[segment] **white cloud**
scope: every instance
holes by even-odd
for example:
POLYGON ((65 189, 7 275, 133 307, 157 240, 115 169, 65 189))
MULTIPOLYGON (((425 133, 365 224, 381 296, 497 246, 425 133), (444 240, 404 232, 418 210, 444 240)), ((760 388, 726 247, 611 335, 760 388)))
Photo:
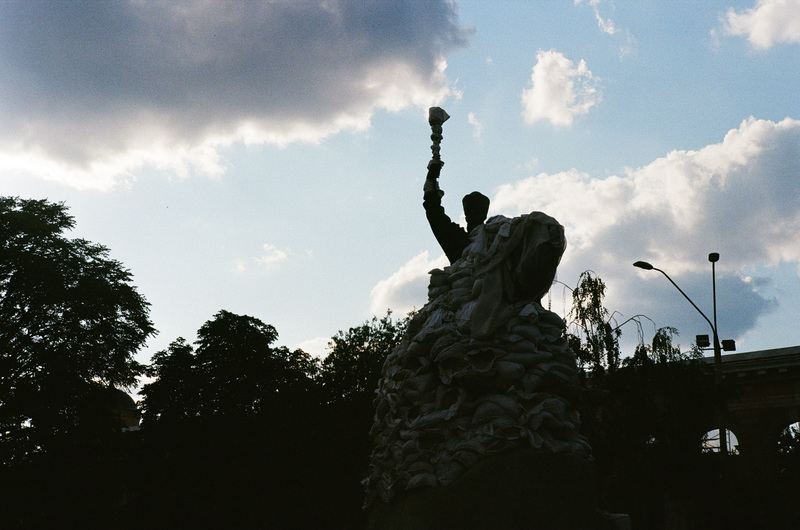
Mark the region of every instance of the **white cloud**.
POLYGON ((428 272, 432 269, 446 267, 450 263, 443 254, 434 259, 429 259, 428 251, 423 251, 405 264, 396 272, 386 279, 379 281, 371 291, 370 296, 370 309, 372 313, 378 315, 383 314, 390 308, 395 314, 404 315, 413 309, 422 307, 427 299, 428 272))
POLYGON ((321 359, 327 356, 329 349, 330 338, 322 337, 316 337, 314 338, 305 340, 295 345, 293 349, 301 349, 310 355, 321 359))
POLYGON ((258 265, 267 266, 273 265, 285 261, 289 255, 287 251, 276 248, 274 245, 268 244, 263 244, 263 253, 260 257, 255 257, 254 260, 258 265))
POLYGON ((601 95, 597 89, 597 81, 582 59, 577 66, 560 52, 553 50, 537 52, 537 62, 532 69, 531 86, 522 92, 523 115, 526 122, 531 123, 541 120, 547 120, 557 126, 570 126, 575 116, 588 113, 589 109, 600 101, 601 95))
POLYGON ((234 260, 233 267, 234 272, 238 273, 242 273, 246 272, 247 268, 245 262, 240 259, 236 259, 238 260, 234 260))
MULTIPOLYGON (((598 27, 604 34, 613 35, 618 31, 613 21, 607 18, 603 18, 600 13, 599 8, 600 0, 589 0, 588 4, 592 7, 594 13, 598 23, 598 27)), ((574 0, 575 5, 582 3, 582 0, 574 0)))
MULTIPOLYGON (((631 35, 630 30, 626 28, 620 29, 611 18, 603 17, 600 11, 601 0, 589 0, 586 4, 592 8, 597 24, 600 31, 610 36, 615 36, 620 43, 619 52, 619 58, 623 59, 635 53, 636 51, 636 39, 631 35)), ((574 0, 575 5, 583 4, 583 0, 574 0)), ((610 3, 611 9, 614 10, 614 4, 610 3)))
POLYGON ((447 0, 420 3, 364 2, 357 0, 320 0, 315 2, 133 1, 123 2, 0 2, 0 60, 0 169, 56 180, 78 188, 106 189, 134 183, 133 172, 146 165, 167 169, 180 176, 199 174, 218 176, 226 169, 217 149, 235 142, 284 144, 297 141, 316 142, 340 131, 366 129, 376 108, 394 111, 410 106, 426 108, 454 92, 445 75, 447 54, 465 44, 470 32, 458 24, 455 4, 447 0))
POLYGON ((575 218, 576 222, 569 224, 570 245, 584 248, 591 245, 597 234, 617 222, 618 206, 626 204, 632 196, 632 184, 621 177, 610 177, 604 180, 592 179, 588 174, 573 170, 550 175, 545 173, 510 184, 500 186, 492 202, 490 215, 499 214, 514 216, 536 210, 547 212, 564 224, 564 217, 570 219, 575 218), (576 197, 581 197, 580 201, 576 201, 576 197))
POLYGON ((595 12, 596 18, 598 22, 598 26, 601 31, 610 35, 614 35, 618 31, 614 23, 611 19, 605 19, 600 15, 599 11, 595 7, 595 12))
POLYGON ((729 9, 722 21, 725 33, 736 36, 746 36, 751 45, 759 49, 767 49, 778 43, 784 43, 789 44, 800 43, 800 0, 758 0, 755 6, 738 13, 733 8, 729 9))
POLYGON ((689 269, 695 262, 692 256, 703 255, 705 243, 695 236, 700 226, 708 239, 725 243, 720 250, 738 261, 741 266, 757 261, 775 264, 781 261, 800 262, 800 212, 796 208, 800 194, 800 121, 787 118, 779 122, 749 118, 727 133, 721 143, 709 145, 696 151, 675 150, 643 167, 626 170, 625 175, 596 179, 575 170, 552 174, 543 174, 499 187, 491 205, 494 212, 516 215, 533 210, 546 211, 567 226, 571 244, 584 251, 615 240, 615 252, 634 250, 644 257, 655 257, 675 270, 689 269))
POLYGON ((630 264, 642 258, 669 272, 690 292, 707 284, 708 266, 706 257, 710 251, 719 252, 725 261, 720 263, 728 273, 720 282, 730 294, 727 307, 737 307, 730 330, 740 334, 753 326, 758 316, 772 309, 775 302, 762 298, 744 271, 784 262, 800 264, 800 178, 800 120, 787 118, 779 122, 749 118, 725 135, 723 141, 693 151, 675 150, 643 167, 626 169, 624 175, 598 179, 574 169, 554 174, 544 173, 498 188, 492 203, 492 212, 512 216, 536 210, 547 212, 564 224, 569 244, 559 273, 562 279, 575 279, 583 269, 596 270, 608 284, 612 307, 630 315, 641 312, 669 311, 669 316, 658 320, 660 326, 688 323, 697 315, 687 314, 680 301, 664 310, 663 296, 670 296, 671 287, 664 282, 643 283, 651 276, 638 276, 630 264))
POLYGON ((480 138, 482 131, 483 125, 477 118, 473 112, 469 112, 467 118, 468 123, 473 127, 473 136, 476 138, 480 138))

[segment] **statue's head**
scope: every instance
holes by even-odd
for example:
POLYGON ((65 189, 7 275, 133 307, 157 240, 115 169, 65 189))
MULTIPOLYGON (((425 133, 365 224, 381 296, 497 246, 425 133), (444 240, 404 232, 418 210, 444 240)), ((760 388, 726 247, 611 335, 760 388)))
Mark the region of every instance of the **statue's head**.
POLYGON ((462 203, 467 223, 467 229, 470 231, 484 222, 487 216, 490 203, 489 198, 479 192, 475 191, 463 197, 462 203))

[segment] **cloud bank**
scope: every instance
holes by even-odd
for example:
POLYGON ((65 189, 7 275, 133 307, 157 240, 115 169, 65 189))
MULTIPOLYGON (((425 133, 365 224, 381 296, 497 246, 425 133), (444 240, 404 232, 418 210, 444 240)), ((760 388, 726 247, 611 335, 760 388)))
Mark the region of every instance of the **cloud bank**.
POLYGON ((405 264, 396 272, 386 279, 379 281, 370 293, 370 311, 376 315, 384 314, 388 308, 400 315, 404 315, 415 308, 421 308, 427 299, 428 272, 435 268, 442 268, 450 264, 443 253, 434 259, 430 259, 427 251, 423 251, 405 264))
POLYGON ((203 1, 35 2, 11 1, 0 3, 0 117, 0 170, 22 172, 59 180, 75 187, 105 189, 132 179, 132 171, 145 164, 183 174, 221 175, 225 168, 216 148, 233 142, 285 144, 298 141, 316 142, 338 131, 365 129, 375 108, 395 111, 411 105, 424 107, 440 101, 451 92, 445 73, 445 56, 466 44, 470 31, 459 25, 455 4, 447 0, 420 2, 365 2, 350 0, 231 2, 219 0, 203 1))
POLYGON ((300 349, 312 356, 323 360, 330 352, 331 339, 326 337, 316 337, 314 338, 305 340, 295 345, 292 349, 300 349))
POLYGON ((577 66, 560 52, 553 50, 537 52, 537 61, 532 70, 530 87, 522 91, 523 117, 528 124, 545 119, 556 126, 570 126, 576 116, 588 113, 589 109, 600 101, 601 95, 597 88, 597 81, 582 59, 577 66))
MULTIPOLYGON (((766 280, 747 276, 747 271, 759 266, 786 263, 800 264, 800 167, 800 120, 787 118, 779 122, 750 118, 725 134, 721 142, 695 150, 675 150, 645 166, 627 169, 622 175, 598 179, 574 169, 554 174, 543 173, 497 188, 489 215, 501 214, 511 217, 537 210, 551 215, 564 224, 569 244, 558 273, 561 280, 574 282, 582 270, 597 270, 608 286, 607 306, 629 317, 642 312, 655 319, 659 326, 673 325, 683 330, 702 328, 702 321, 665 279, 633 269, 632 262, 644 259, 665 270, 690 294, 709 290, 710 267, 705 257, 713 250, 722 254, 725 273, 718 272, 717 281, 719 307, 728 307, 724 339, 739 337, 754 327, 758 318, 775 308, 775 301, 760 294, 766 280)), ((424 281, 411 273, 434 264, 416 267, 411 264, 428 259, 420 255, 374 289, 386 301, 409 299, 406 304, 420 306, 425 302, 424 292, 416 284, 424 281)), ((688 346, 691 336, 682 340, 688 346)))
POLYGON ((710 145, 696 151, 675 150, 643 167, 627 169, 624 175, 597 179, 575 170, 552 174, 542 174, 500 187, 492 203, 492 211, 512 216, 538 209, 547 212, 566 226, 571 246, 598 259, 610 252, 614 258, 622 255, 654 260, 675 272, 693 269, 698 256, 705 257, 708 240, 719 242, 718 252, 726 254, 729 263, 741 268, 753 263, 800 262, 800 211, 796 207, 800 199, 800 120, 787 118, 779 122, 749 118, 727 133, 721 143, 710 145), (699 226, 706 235, 706 241, 695 237, 699 226))
POLYGON ((767 49, 778 43, 791 44, 800 43, 800 0, 759 0, 755 6, 738 13, 731 7, 723 19, 723 25, 725 33, 736 36, 746 36, 751 45, 758 49, 767 49))

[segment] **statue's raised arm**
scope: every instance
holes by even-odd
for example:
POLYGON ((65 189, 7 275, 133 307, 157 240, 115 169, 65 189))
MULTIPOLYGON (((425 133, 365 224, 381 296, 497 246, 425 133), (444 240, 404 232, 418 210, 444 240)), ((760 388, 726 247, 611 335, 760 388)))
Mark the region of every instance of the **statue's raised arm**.
POLYGON ((428 171, 423 189, 424 193, 423 204, 432 232, 451 263, 459 259, 470 242, 470 234, 473 229, 483 224, 488 214, 489 201, 487 197, 476 191, 467 195, 461 200, 467 223, 466 229, 451 220, 440 203, 444 193, 440 188, 438 182, 444 162, 440 158, 440 144, 443 137, 442 124, 450 117, 442 108, 433 107, 429 109, 429 123, 431 127, 432 150, 432 157, 427 167, 428 171))

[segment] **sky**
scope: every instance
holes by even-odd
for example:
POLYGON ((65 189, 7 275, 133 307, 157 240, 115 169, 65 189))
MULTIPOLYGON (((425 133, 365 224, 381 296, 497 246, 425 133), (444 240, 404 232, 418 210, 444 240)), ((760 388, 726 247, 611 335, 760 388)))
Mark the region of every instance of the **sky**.
POLYGON ((676 326, 682 350, 711 328, 661 273, 633 268, 632 262, 644 259, 665 272, 713 319, 711 251, 721 255, 715 269, 719 338, 736 340, 738 352, 800 345, 800 0, 625 2, 607 0, 485 1, 156 1, 38 2, 3 0, 0 7, 0 194, 66 203, 77 224, 69 235, 103 244, 130 271, 159 331, 136 356, 142 363, 180 336, 195 341, 198 328, 221 309, 256 317, 278 329, 278 344, 324 356, 330 337, 391 309, 396 317, 425 304, 428 270, 448 264, 428 227, 421 204, 427 162, 431 157, 427 108, 439 105, 449 113, 441 143, 443 204, 453 219, 465 225, 459 199, 475 189, 492 198, 491 215, 513 216, 541 210, 564 224, 568 243, 553 289, 541 302, 564 317, 580 273, 590 269, 607 283, 606 303, 616 324, 644 314, 621 327, 623 355, 631 355, 638 340, 650 341, 657 327, 676 326))

